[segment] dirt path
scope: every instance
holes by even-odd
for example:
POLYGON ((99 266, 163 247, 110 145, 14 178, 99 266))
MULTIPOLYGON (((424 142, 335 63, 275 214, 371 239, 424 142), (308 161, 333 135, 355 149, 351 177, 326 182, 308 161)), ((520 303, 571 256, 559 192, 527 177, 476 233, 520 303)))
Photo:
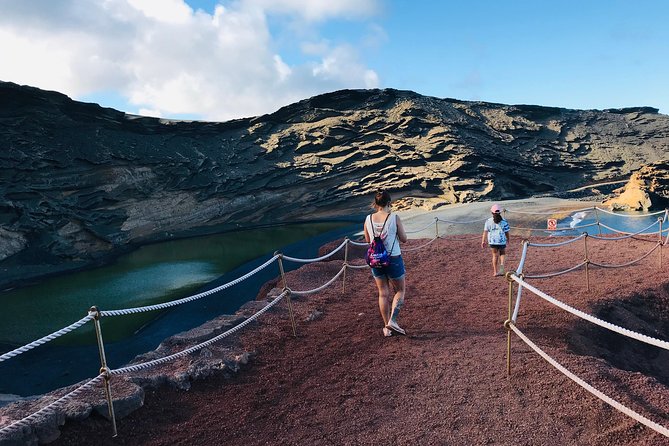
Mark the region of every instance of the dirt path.
MULTIPOLYGON (((294 299, 299 337, 292 338, 284 304, 241 335, 245 347, 256 354, 248 367, 231 377, 218 376, 194 383, 190 391, 161 388, 147 394, 144 407, 118 422, 119 436, 111 440, 109 421, 94 417, 82 423, 68 423, 56 445, 177 445, 208 444, 243 445, 433 445, 540 445, 544 444, 641 445, 667 444, 667 439, 640 425, 596 399, 555 370, 514 336, 512 344, 513 356, 512 377, 506 378, 506 332, 502 326, 507 314, 508 285, 504 278, 492 277, 488 250, 480 248, 478 236, 437 240, 430 248, 404 254, 408 272, 407 301, 400 320, 408 335, 383 338, 374 285, 367 270, 349 271, 345 293, 338 282, 318 295, 294 299)), ((658 380, 667 383, 666 352, 638 353, 640 343, 597 330, 526 292, 517 325, 537 344, 589 383, 655 421, 669 426, 669 389, 658 380), (613 367, 617 351, 635 357, 630 371, 613 367)), ((667 262, 661 271, 654 253, 639 264, 625 269, 591 269, 591 292, 585 290, 583 269, 549 280, 533 280, 534 285, 587 312, 601 311, 622 325, 667 339, 656 324, 668 321, 667 262), (636 307, 650 308, 655 321, 648 323, 633 315, 636 307)), ((583 245, 575 243, 559 249, 533 249, 528 257, 525 273, 555 271, 583 260, 583 245)), ((608 263, 625 263, 653 247, 650 242, 634 241, 590 243, 591 258, 608 263)), ((323 283, 339 269, 341 262, 336 260, 310 265, 287 275, 292 289, 309 289, 323 283)), ((509 265, 516 266, 521 252, 517 240, 509 250, 509 265)), ((419 246, 421 240, 411 240, 408 246, 419 246)))

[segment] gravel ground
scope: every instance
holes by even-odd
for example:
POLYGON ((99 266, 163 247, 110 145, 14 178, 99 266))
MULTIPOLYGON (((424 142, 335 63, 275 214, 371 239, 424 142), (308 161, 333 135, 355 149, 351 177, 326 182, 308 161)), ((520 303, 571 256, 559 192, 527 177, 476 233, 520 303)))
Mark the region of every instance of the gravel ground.
MULTIPOLYGON (((196 381, 188 391, 163 387, 147 393, 144 407, 118 422, 119 437, 110 438, 110 423, 99 417, 65 425, 55 445, 277 445, 488 445, 656 445, 669 443, 667 439, 611 408, 562 375, 514 335, 512 339, 512 374, 506 375, 506 358, 508 282, 502 277, 492 277, 489 251, 480 247, 480 235, 461 235, 435 241, 430 247, 408 252, 426 241, 414 240, 403 246, 407 272, 407 298, 400 320, 408 335, 383 338, 375 288, 368 270, 348 271, 344 292, 340 281, 318 294, 293 299, 298 335, 293 338, 285 303, 243 332, 240 339, 247 350, 255 353, 250 363, 237 374, 196 381)), ((525 291, 517 326, 533 341, 574 373, 605 393, 660 424, 669 425, 669 365, 667 352, 592 326, 525 291)), ((611 322, 666 339, 669 317, 668 258, 661 269, 657 250, 639 263, 622 269, 590 268, 590 292, 586 288, 584 268, 550 279, 527 279, 531 284, 585 312, 601 315, 611 322)), ((558 248, 530 248, 524 272, 528 275, 561 270, 584 260, 583 240, 558 248)), ((654 247, 653 241, 599 241, 588 239, 589 258, 600 263, 619 264, 635 259, 654 247)), ((310 289, 324 283, 338 271, 342 261, 338 260, 308 265, 287 275, 289 287, 298 290, 310 289)), ((520 259, 521 244, 517 238, 508 250, 508 266, 515 267, 520 259)))

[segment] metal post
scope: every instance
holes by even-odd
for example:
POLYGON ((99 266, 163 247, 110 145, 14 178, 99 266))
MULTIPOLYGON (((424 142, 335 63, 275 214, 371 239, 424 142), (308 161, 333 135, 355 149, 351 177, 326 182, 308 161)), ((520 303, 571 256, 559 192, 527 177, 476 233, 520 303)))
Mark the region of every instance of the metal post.
POLYGON ((513 281, 511 277, 511 271, 505 274, 508 282, 509 282, 508 293, 508 319, 504 322, 504 326, 507 331, 507 377, 510 377, 511 371, 511 331, 510 327, 512 315, 512 305, 513 285, 513 281))
POLYGON ((435 217, 435 238, 438 239, 439 237, 438 223, 439 221, 438 217, 435 217))
POLYGON ((343 266, 344 266, 343 276, 342 287, 342 292, 345 292, 345 288, 346 276, 348 265, 348 255, 349 241, 348 237, 345 237, 344 260, 343 266))
POLYGON ((290 290, 288 289, 286 280, 285 273, 282 261, 282 254, 277 251, 275 255, 279 254, 278 261, 279 269, 284 291, 288 290, 288 294, 286 295, 286 299, 289 312, 290 321, 292 326, 293 336, 296 337, 296 325, 294 317, 292 303, 290 298, 291 294, 290 290))
POLYGON ((92 306, 89 310, 89 314, 94 316, 94 323, 99 351, 101 366, 99 373, 104 375, 104 385, 110 419, 112 423, 113 437, 117 437, 117 427, 111 392, 110 383, 111 376, 107 368, 106 357, 100 323, 100 313, 96 306, 92 306))
POLYGON ((658 218, 659 226, 658 236, 659 252, 659 267, 661 270, 662 266, 662 238, 663 218, 658 218))
POLYGON ((602 234, 601 226, 600 224, 599 215, 596 207, 594 207, 595 214, 596 218, 596 222, 598 227, 599 235, 600 237, 602 234))
POLYGON ((586 287, 586 291, 590 291, 589 274, 589 262, 590 264, 589 258, 587 242, 588 236, 587 232, 584 233, 584 237, 585 265, 586 287))

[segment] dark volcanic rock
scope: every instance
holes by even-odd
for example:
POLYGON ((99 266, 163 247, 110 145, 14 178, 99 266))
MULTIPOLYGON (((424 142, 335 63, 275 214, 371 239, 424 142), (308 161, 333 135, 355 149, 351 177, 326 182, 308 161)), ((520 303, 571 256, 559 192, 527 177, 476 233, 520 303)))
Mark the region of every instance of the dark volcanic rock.
POLYGON ((567 190, 589 183, 626 176, 644 164, 664 158, 669 144, 669 118, 650 108, 583 111, 524 105, 516 106, 425 97, 409 91, 385 90, 344 90, 314 97, 283 108, 273 114, 221 123, 178 121, 135 116, 90 104, 73 101, 62 94, 0 82, 0 261, 2 283, 88 264, 138 243, 211 230, 364 213, 372 192, 382 187, 394 190, 394 197, 433 197, 449 203, 488 199, 518 198, 567 190))

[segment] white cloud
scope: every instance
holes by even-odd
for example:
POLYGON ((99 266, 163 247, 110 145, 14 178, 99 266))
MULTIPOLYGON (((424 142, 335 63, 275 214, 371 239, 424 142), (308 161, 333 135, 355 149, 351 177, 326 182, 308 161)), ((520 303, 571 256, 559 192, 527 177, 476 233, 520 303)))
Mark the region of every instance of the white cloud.
POLYGON ((336 1, 304 0, 239 0, 217 6, 213 15, 194 10, 181 0, 61 0, 57 2, 42 1, 16 2, 11 6, 4 6, 0 21, 0 79, 60 91, 77 98, 105 91, 115 91, 128 100, 136 112, 144 111, 155 116, 198 115, 205 119, 222 120, 271 112, 284 105, 316 94, 341 88, 366 88, 379 86, 378 75, 365 64, 355 46, 358 42, 334 46, 322 38, 303 42, 301 57, 283 57, 271 33, 267 18, 276 14, 307 23, 317 32, 319 24, 331 18, 368 17, 378 9, 377 0, 336 1))

